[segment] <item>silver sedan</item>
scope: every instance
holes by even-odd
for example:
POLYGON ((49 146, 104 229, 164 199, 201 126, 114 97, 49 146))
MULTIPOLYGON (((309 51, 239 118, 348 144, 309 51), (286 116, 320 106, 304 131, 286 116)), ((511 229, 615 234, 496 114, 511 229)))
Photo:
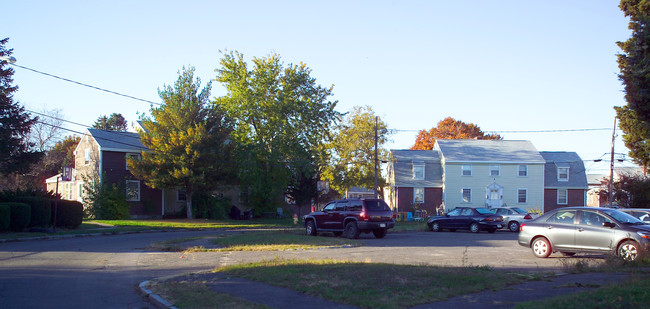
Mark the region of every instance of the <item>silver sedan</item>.
POLYGON ((650 226, 634 217, 614 209, 587 207, 570 207, 561 208, 548 212, 536 219, 522 224, 518 238, 518 243, 523 246, 531 248, 534 255, 541 258, 545 258, 555 252, 559 252, 568 257, 580 252, 607 253, 613 253, 628 261, 639 260, 650 247, 650 226))

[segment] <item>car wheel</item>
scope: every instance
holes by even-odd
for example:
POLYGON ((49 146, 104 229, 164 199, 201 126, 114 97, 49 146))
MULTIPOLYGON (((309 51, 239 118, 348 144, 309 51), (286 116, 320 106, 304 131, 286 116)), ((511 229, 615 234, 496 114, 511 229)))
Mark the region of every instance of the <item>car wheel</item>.
POLYGON ((379 229, 377 230, 373 230, 373 233, 376 238, 383 238, 385 237, 387 233, 387 229, 379 229))
POLYGON ((625 241, 619 246, 618 251, 618 256, 625 260, 626 261, 634 261, 640 259, 642 254, 638 243, 634 241, 625 241))
POLYGON ((345 231, 347 238, 352 239, 357 239, 359 236, 360 232, 357 226, 356 222, 353 222, 353 221, 346 224, 345 231))
POLYGON ((563 256, 570 257, 574 256, 577 253, 573 252, 560 252, 563 256))
POLYGON ((510 223, 509 221, 508 227, 511 232, 518 232, 519 230, 520 225, 519 223, 515 221, 511 221, 510 223))
POLYGON ((333 232, 334 236, 339 237, 342 235, 342 232, 333 232))
POLYGON ((549 242, 546 238, 542 237, 539 237, 534 239, 531 247, 534 255, 539 258, 547 258, 552 253, 552 249, 549 242))
POLYGON ((473 233, 478 233, 480 230, 478 223, 475 222, 471 224, 469 230, 473 233))
POLYGON ((316 236, 317 234, 317 233, 314 221, 313 220, 309 220, 306 225, 306 233, 307 235, 316 236))
POLYGON ((435 232, 439 232, 441 231, 440 224, 437 222, 433 222, 431 228, 431 230, 435 232))

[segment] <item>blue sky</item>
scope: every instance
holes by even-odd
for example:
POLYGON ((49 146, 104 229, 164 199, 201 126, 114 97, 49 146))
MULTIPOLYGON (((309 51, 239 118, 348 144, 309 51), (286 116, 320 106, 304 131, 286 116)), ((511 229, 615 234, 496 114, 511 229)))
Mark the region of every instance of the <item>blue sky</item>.
MULTIPOLYGON (((19 65, 147 100, 158 101, 157 89, 174 83, 182 66, 194 66, 203 83, 213 79, 223 50, 238 50, 248 59, 278 53, 286 64, 305 62, 321 86, 333 85, 339 111, 346 112, 359 105, 369 105, 386 120, 390 128, 399 130, 388 148, 403 149, 412 146, 419 129, 429 129, 447 117, 477 124, 482 130, 501 134, 506 139, 531 140, 539 151, 575 151, 585 160, 597 159, 610 151, 612 129, 615 113, 612 107, 626 104, 616 62, 617 42, 629 38, 628 21, 618 7, 619 1, 467 1, 45 1, 23 1, 4 2, 0 22, 0 36, 9 38, 19 65), (600 129, 608 130, 550 132, 538 133, 529 131, 600 129)), ((121 113, 131 122, 149 111, 149 104, 76 85, 16 67, 14 83, 20 87, 15 97, 30 110, 60 109, 69 121, 90 125, 101 115, 121 113)), ((609 168, 607 163, 587 163, 586 167, 592 171, 609 168)), ((220 97, 226 91, 216 82, 211 95, 220 97)), ((619 133, 615 152, 626 152, 619 133)), ((69 125, 70 129, 84 131, 80 126, 69 125)))

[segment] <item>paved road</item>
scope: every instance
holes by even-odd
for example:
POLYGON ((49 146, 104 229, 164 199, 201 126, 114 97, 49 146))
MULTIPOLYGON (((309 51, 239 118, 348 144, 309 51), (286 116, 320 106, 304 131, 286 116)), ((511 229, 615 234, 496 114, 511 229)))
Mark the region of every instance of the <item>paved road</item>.
POLYGON ((142 299, 135 290, 136 285, 143 281, 159 277, 183 273, 208 270, 217 266, 277 258, 316 259, 328 258, 361 261, 405 264, 455 266, 483 266, 530 271, 562 269, 561 258, 540 259, 534 258, 530 250, 517 245, 515 233, 505 232, 472 234, 465 232, 424 232, 390 233, 383 239, 376 239, 370 234, 360 236, 365 243, 363 247, 271 252, 211 252, 189 253, 152 251, 147 248, 151 243, 169 239, 229 233, 225 231, 148 233, 6 243, 0 244, 0 308, 151 308, 150 304, 142 299))

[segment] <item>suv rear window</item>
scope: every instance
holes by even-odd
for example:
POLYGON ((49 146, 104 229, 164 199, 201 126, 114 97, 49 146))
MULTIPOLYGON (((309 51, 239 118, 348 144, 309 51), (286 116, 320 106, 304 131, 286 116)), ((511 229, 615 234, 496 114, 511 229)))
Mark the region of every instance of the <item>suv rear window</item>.
POLYGON ((381 201, 365 201, 366 209, 366 211, 392 211, 389 207, 385 202, 380 200, 381 201))

